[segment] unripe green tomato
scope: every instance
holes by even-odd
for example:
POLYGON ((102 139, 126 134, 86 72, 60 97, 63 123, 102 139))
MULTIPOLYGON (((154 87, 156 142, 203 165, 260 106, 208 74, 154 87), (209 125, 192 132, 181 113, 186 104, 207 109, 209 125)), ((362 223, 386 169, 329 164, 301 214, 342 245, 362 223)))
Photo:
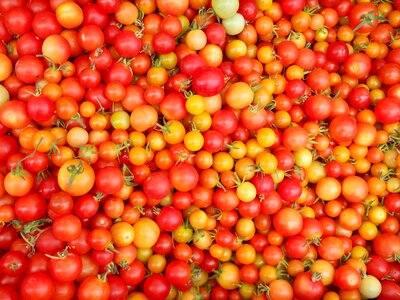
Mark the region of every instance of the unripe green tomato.
POLYGON ((212 7, 214 10, 217 16, 223 19, 229 18, 234 16, 238 10, 239 8, 239 1, 237 0, 213 0, 212 3, 212 7))
POLYGON ((236 35, 243 31, 243 30, 245 26, 245 20, 243 16, 241 14, 237 13, 233 16, 222 20, 222 24, 225 30, 228 35, 236 35))

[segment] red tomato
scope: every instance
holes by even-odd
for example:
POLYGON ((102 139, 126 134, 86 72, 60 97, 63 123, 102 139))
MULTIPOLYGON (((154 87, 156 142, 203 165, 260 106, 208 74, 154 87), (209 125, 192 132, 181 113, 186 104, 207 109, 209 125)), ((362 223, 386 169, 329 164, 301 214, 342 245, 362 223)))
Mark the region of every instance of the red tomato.
POLYGON ((281 234, 286 237, 297 235, 301 231, 303 224, 303 218, 297 210, 287 207, 285 207, 276 213, 273 218, 273 223, 275 230, 281 234))

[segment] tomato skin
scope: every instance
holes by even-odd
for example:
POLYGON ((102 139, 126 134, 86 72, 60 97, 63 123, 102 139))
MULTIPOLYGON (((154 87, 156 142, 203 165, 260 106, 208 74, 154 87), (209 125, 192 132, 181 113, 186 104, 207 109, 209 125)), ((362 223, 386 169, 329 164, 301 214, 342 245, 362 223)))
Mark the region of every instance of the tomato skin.
POLYGON ((151 298, 156 299, 165 299, 168 295, 170 291, 170 285, 165 277, 162 276, 158 274, 153 274, 146 278, 146 279, 143 284, 143 289, 146 296, 151 299, 151 298))
POLYGON ((70 56, 71 52, 71 47, 67 39, 60 35, 56 35, 54 34, 46 37, 42 45, 42 54, 49 58, 50 59, 55 63, 57 64, 61 64, 67 61, 70 56))
POLYGON ((189 282, 190 280, 190 272, 191 274, 190 266, 186 263, 185 262, 176 260, 177 261, 173 261, 168 264, 165 270, 165 277, 168 281, 171 284, 175 286, 182 286, 189 282))
POLYGON ((143 186, 143 190, 149 198, 161 199, 165 197, 169 194, 171 185, 167 175, 166 175, 162 172, 154 172, 144 181, 143 186))
POLYGON ((70 214, 66 214, 55 219, 52 226, 52 231, 55 237, 60 240, 63 241, 71 241, 79 237, 82 228, 82 224, 79 218, 74 215, 70 214))
POLYGON ((210 97, 218 94, 222 91, 225 86, 224 78, 224 74, 218 68, 214 67, 206 67, 199 70, 193 75, 192 82, 192 87, 195 93, 200 95, 204 97, 210 97))
POLYGON ((362 53, 357 53, 350 55, 344 64, 344 69, 345 73, 353 77, 353 78, 360 79, 364 77, 370 72, 371 68, 371 60, 366 54, 362 53))
POLYGON ((400 237, 392 233, 381 233, 383 234, 377 236, 374 240, 373 243, 373 247, 374 253, 380 256, 385 259, 390 260, 392 260, 394 256, 399 254, 400 252, 400 237))
POLYGON ((301 196, 302 190, 300 183, 301 183, 299 180, 291 178, 285 178, 278 186, 278 192, 282 199, 289 202, 293 203, 294 202, 301 196))
POLYGON ((300 150, 305 147, 308 141, 308 132, 303 128, 298 126, 296 127, 290 127, 286 129, 285 130, 282 138, 283 144, 287 149, 292 151, 296 151, 300 150))
POLYGON ((101 192, 105 194, 114 194, 118 192, 123 187, 124 183, 123 175, 122 172, 119 167, 115 167, 110 166, 102 168, 101 169, 97 171, 95 180, 96 188, 101 192))
POLYGON ((55 238, 52 232, 51 228, 46 228, 39 237, 36 242, 36 248, 40 251, 46 254, 54 255, 65 247, 65 242, 59 240, 55 238))
POLYGON ((303 219, 299 212, 289 207, 285 207, 276 213, 273 218, 273 223, 275 230, 282 234, 283 236, 288 237, 296 235, 301 231, 303 224, 303 219))
POLYGON ((175 230, 182 224, 183 220, 183 218, 181 212, 177 209, 172 206, 166 206, 168 207, 163 207, 158 215, 157 214, 156 221, 158 225, 159 225, 160 229, 164 231, 171 232, 175 230))
POLYGON ((6 27, 10 33, 17 35, 22 35, 30 31, 32 27, 32 22, 33 14, 28 8, 24 7, 16 7, 8 10, 4 17, 4 22, 6 27))
POLYGON ((110 298, 118 300, 123 300, 127 298, 128 294, 128 290, 127 286, 124 282, 119 276, 115 275, 108 275, 107 280, 110 286, 110 298))
POLYGON ((102 280, 96 276, 87 276, 79 286, 77 293, 79 299, 86 300, 96 300, 94 299, 102 300, 108 300, 111 293, 110 288, 110 284, 109 286, 108 282, 102 280))
POLYGON ((338 144, 343 145, 349 145, 356 135, 357 133, 357 122, 353 117, 344 115, 340 115, 333 118, 329 126, 329 132, 331 136, 338 144))
POLYGON ((379 295, 377 299, 379 300, 383 300, 398 299, 399 297, 400 290, 400 286, 394 282, 393 282, 389 280, 384 280, 381 282, 382 286, 382 291, 380 295, 379 295))
POLYGON ((183 192, 187 192, 193 189, 198 183, 199 177, 197 170, 191 165, 185 162, 176 165, 170 169, 169 174, 169 178, 172 186, 179 191, 183 192))
POLYGON ((49 271, 53 279, 59 282, 71 282, 77 279, 80 274, 82 270, 82 261, 79 255, 72 252, 68 252, 64 258, 59 258, 51 259, 49 263, 49 271))
POLYGON ((337 41, 330 44, 327 50, 327 57, 330 61, 338 63, 342 63, 345 62, 349 54, 349 50, 347 46, 344 42, 340 41, 337 41))
POLYGON ((3 298, 4 297, 5 300, 15 300, 19 299, 19 297, 14 287, 10 284, 4 284, 0 286, 0 296, 1 294, 3 298))
POLYGON ((122 31, 115 37, 114 41, 114 45, 119 55, 126 58, 132 58, 139 54, 140 51, 142 47, 142 41, 136 36, 134 32, 130 31, 122 31))
POLYGON ((11 100, 0 107, 0 122, 7 127, 11 129, 18 129, 26 127, 32 121, 27 110, 27 106, 25 102, 17 100, 11 100), (11 113, 12 119, 10 116, 11 113))
POLYGON ((225 136, 232 134, 236 129, 238 125, 238 120, 236 116, 233 111, 227 110, 220 110, 213 115, 212 122, 212 129, 216 130, 223 134, 225 136))
POLYGON ((324 286, 321 280, 313 279, 313 274, 309 272, 303 272, 298 274, 295 279, 293 283, 293 287, 294 295, 300 299, 320 299, 324 292, 324 286))
POLYGON ((370 3, 360 3, 352 7, 349 13, 349 23, 353 30, 357 28, 357 32, 362 33, 366 33, 370 32, 377 26, 378 22, 377 20, 373 20, 370 24, 365 24, 363 25, 362 21, 366 14, 371 14, 376 17, 378 16, 378 10, 375 6, 370 3), (361 22, 362 27, 359 27, 359 26, 361 22))
POLYGON ((300 12, 302 12, 301 11, 305 5, 305 1, 304 0, 298 1, 293 0, 287 1, 283 0, 279 2, 281 3, 282 11, 286 14, 290 15, 294 15, 300 12))
POLYGON ((384 124, 394 123, 399 121, 400 119, 400 101, 395 99, 396 98, 387 97, 377 102, 374 109, 375 115, 378 121, 384 124))
POLYGON ((285 248, 289 256, 296 259, 300 259, 304 257, 307 253, 308 251, 308 247, 306 239, 300 236, 293 236, 289 238, 288 238, 285 244, 285 248))
POLYGON ((21 295, 23 299, 31 300, 36 299, 42 299, 51 300, 55 292, 55 284, 49 275, 46 272, 41 271, 28 274, 26 276, 22 282, 21 287, 21 295))
POLYGON ((48 97, 40 96, 38 97, 32 97, 28 100, 27 105, 27 111, 30 116, 34 121, 39 122, 44 122, 49 121, 54 114, 55 109, 55 105, 54 104, 48 97))
POLYGON ((15 203, 15 211, 16 217, 25 223, 33 221, 41 218, 45 215, 47 208, 45 199, 38 194, 34 193, 29 194, 24 196, 17 199, 15 203))
POLYGON ((232 290, 236 288, 236 283, 237 285, 240 281, 240 275, 239 273, 240 271, 238 267, 232 263, 223 263, 220 268, 220 273, 217 279, 217 283, 222 287, 228 290, 232 290))
POLYGON ((26 83, 34 83, 38 81, 39 79, 43 77, 43 74, 44 70, 43 65, 39 58, 35 56, 31 55, 24 55, 19 59, 15 65, 15 70, 17 78, 26 83))
POLYGON ((27 260, 26 256, 22 253, 18 251, 10 251, 3 255, 1 259, 0 260, 0 270, 1 270, 3 274, 10 276, 19 276, 23 274, 24 273, 27 266, 27 260))
POLYGON ((361 277, 359 273, 354 267, 346 265, 344 265, 335 270, 335 275, 334 282, 340 289, 345 290, 351 290, 356 289, 360 286, 361 282, 361 277))
POLYGON ((375 277, 380 280, 389 273, 390 269, 390 265, 389 264, 383 257, 376 255, 372 255, 369 257, 370 261, 366 263, 367 269, 367 273, 374 276, 375 277))

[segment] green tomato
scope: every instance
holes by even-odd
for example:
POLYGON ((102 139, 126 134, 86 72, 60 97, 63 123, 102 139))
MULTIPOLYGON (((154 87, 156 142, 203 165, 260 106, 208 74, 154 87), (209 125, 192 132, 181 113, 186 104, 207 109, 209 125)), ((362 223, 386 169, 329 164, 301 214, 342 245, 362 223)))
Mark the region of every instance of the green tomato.
POLYGON ((233 16, 222 20, 222 24, 225 30, 228 35, 236 35, 243 31, 243 30, 245 26, 245 20, 243 16, 241 14, 237 13, 233 16))
POLYGON ((130 126, 130 117, 128 113, 124 111, 115 111, 111 116, 110 120, 111 124, 114 129, 120 129, 127 130, 130 126))
POLYGON ((229 18, 234 16, 238 10, 239 8, 239 0, 213 0, 212 3, 212 7, 214 10, 217 16, 223 19, 229 18))
POLYGON ((366 277, 361 280, 361 284, 360 285, 359 290, 363 298, 369 299, 373 299, 378 297, 380 294, 382 290, 382 286, 379 280, 375 277, 371 275, 367 275, 366 277))

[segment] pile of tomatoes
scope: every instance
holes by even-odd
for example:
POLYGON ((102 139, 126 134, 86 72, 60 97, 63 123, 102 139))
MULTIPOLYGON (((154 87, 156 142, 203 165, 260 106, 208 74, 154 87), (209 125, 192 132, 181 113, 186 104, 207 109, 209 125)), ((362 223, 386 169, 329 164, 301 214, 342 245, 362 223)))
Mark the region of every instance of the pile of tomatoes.
POLYGON ((0 0, 0 208, 0 299, 83 300, 173 300, 228 299, 275 300, 400 299, 400 0, 0 0))

